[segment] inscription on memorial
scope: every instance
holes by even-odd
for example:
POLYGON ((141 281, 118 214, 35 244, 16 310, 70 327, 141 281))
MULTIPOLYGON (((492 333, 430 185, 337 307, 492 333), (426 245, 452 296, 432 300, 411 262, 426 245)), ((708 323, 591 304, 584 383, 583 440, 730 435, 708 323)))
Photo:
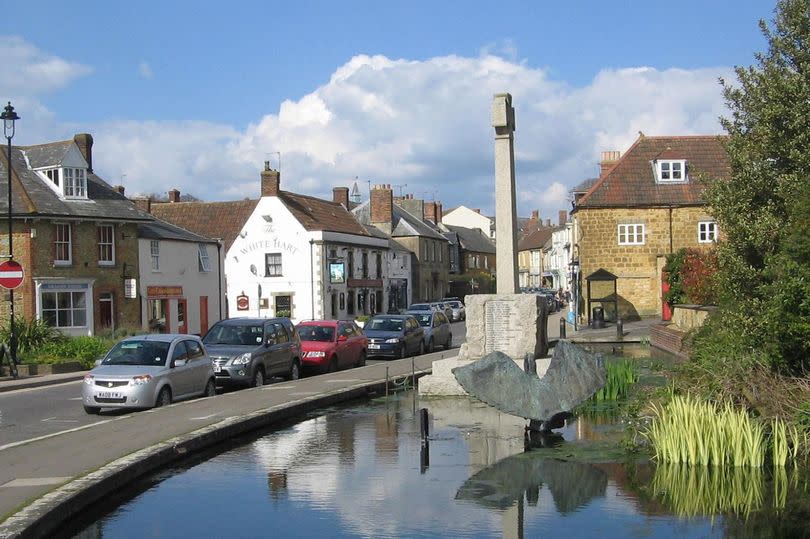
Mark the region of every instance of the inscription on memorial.
POLYGON ((484 347, 485 354, 495 351, 499 351, 508 354, 512 346, 519 341, 521 331, 518 311, 516 303, 512 301, 495 300, 484 303, 484 332, 485 336, 484 347))

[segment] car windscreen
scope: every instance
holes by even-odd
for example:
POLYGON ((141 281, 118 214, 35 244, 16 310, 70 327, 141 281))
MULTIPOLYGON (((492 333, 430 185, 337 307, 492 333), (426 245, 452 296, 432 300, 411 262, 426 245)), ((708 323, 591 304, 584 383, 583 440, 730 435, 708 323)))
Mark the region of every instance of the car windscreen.
POLYGON ((427 304, 414 304, 409 307, 409 310, 431 310, 431 305, 427 304))
POLYGON ((403 320, 399 319, 394 319, 378 318, 369 320, 364 327, 364 329, 379 331, 385 331, 400 332, 403 328, 403 320))
POLYGON ((421 326, 426 327, 430 327, 431 323, 431 313, 418 314, 414 313, 413 315, 421 326))
POLYGON ((301 340, 306 341, 331 342, 334 338, 334 327, 326 326, 322 326, 302 325, 297 327, 297 330, 301 340))
POLYGON ((170 342, 150 341, 137 341, 123 341, 116 344, 110 351, 102 362, 102 365, 147 365, 158 366, 164 364, 167 358, 170 342))
POLYGON ((224 324, 214 326, 206 335, 202 341, 207 345, 250 345, 255 346, 262 343, 262 339, 263 329, 262 325, 251 324, 247 325, 224 324))
POLYGON ((457 301, 451 301, 453 302, 449 302, 449 304, 452 308, 456 309, 461 307, 461 303, 457 301))

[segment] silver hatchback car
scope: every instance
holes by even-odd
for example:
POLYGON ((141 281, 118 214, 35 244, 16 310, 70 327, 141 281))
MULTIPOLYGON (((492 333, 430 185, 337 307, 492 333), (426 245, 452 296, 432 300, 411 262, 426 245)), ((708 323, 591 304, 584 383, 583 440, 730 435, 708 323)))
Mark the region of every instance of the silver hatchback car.
POLYGON ((85 375, 82 393, 83 409, 89 414, 98 414, 101 408, 145 408, 167 405, 176 400, 197 396, 214 396, 216 388, 212 362, 198 336, 180 334, 150 334, 126 338, 115 345, 93 370, 85 375))

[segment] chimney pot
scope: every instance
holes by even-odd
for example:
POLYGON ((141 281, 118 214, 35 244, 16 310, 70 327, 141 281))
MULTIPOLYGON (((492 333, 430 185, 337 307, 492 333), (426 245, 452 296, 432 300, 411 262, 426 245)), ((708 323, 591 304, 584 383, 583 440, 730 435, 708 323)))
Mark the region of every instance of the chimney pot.
POLYGON ((559 224, 560 226, 564 226, 567 222, 567 211, 565 210, 559 210, 558 213, 559 224))
POLYGON ((539 210, 533 210, 531 214, 531 218, 532 220, 537 221, 539 218, 539 210))
POLYGON ((120 195, 124 196, 125 192, 125 187, 122 185, 115 185, 114 187, 115 191, 119 193, 120 195))
POLYGON ((600 170, 600 178, 603 178, 611 167, 617 163, 621 156, 621 151, 601 151, 600 170))

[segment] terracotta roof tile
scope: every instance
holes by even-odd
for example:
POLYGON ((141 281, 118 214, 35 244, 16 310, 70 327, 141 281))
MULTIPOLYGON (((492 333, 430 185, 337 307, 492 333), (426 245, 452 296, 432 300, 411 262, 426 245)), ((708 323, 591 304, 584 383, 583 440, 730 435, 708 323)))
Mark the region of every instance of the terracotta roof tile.
POLYGON ((227 251, 256 207, 258 200, 245 199, 240 201, 218 202, 190 202, 168 203, 153 203, 151 207, 152 214, 159 218, 197 234, 209 238, 221 238, 227 251))
POLYGON ((593 185, 577 203, 577 207, 624 207, 703 204, 702 195, 705 185, 699 178, 721 179, 730 176, 730 167, 727 153, 723 146, 724 136, 640 137, 611 170, 593 185), (688 183, 657 184, 652 164, 656 158, 675 159, 687 159, 688 183))
POLYGON ((543 228, 530 233, 522 238, 518 244, 518 251, 522 251, 542 248, 551 237, 554 230, 553 228, 543 228))

